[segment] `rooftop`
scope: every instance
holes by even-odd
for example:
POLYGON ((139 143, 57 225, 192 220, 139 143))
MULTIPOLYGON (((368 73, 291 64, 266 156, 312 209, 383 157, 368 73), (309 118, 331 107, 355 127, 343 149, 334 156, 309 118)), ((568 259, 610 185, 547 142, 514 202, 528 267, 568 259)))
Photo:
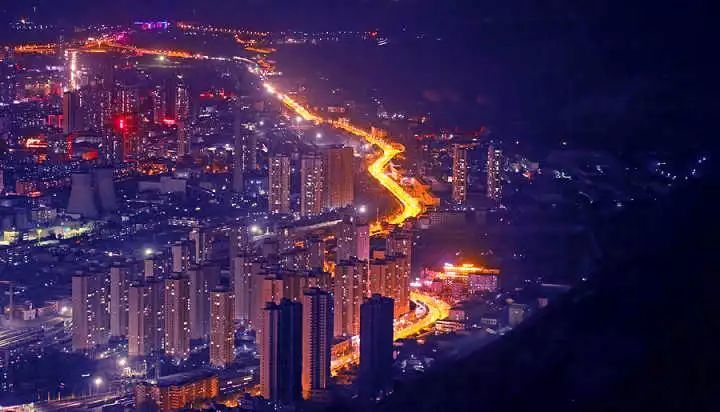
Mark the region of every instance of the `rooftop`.
POLYGON ((147 380, 145 383, 160 387, 179 386, 203 379, 212 377, 217 375, 213 371, 205 369, 198 369, 170 375, 164 376, 156 380, 147 380))

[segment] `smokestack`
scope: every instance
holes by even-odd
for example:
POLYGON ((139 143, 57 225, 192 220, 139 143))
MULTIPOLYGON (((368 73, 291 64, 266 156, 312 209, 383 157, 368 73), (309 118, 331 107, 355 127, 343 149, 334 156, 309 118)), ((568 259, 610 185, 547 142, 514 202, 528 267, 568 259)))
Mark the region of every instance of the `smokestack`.
POLYGON ((71 181, 72 183, 70 196, 67 209, 67 213, 76 214, 80 214, 84 218, 97 218, 99 214, 95 202, 93 194, 92 177, 90 173, 75 173, 71 175, 71 181))
POLYGON ((103 212, 111 212, 117 210, 117 201, 116 203, 113 175, 113 169, 108 168, 94 169, 95 184, 100 202, 100 207, 103 212))

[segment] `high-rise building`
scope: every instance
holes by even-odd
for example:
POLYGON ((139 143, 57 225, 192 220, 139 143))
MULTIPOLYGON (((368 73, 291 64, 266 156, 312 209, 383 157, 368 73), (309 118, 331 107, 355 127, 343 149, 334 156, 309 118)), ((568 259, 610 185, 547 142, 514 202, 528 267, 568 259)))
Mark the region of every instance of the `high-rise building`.
POLYGON ((283 284, 284 290, 283 297, 292 301, 302 302, 304 292, 307 288, 319 286, 319 278, 313 274, 305 271, 292 271, 283 273, 283 284))
POLYGON ((295 248, 295 243, 297 239, 294 231, 289 228, 285 227, 278 230, 277 243, 278 253, 284 253, 289 251, 295 248))
POLYGON ((152 89, 151 93, 153 108, 153 122, 156 124, 162 124, 167 116, 167 96, 165 90, 166 89, 159 84, 152 89))
POLYGON ((369 261, 370 255, 370 229, 368 223, 364 222, 358 222, 356 219, 355 224, 355 239, 356 257, 360 260, 365 262, 369 261))
POLYGON ((102 86, 102 79, 96 79, 88 86, 81 88, 78 92, 80 102, 81 120, 82 129, 87 130, 91 130, 95 132, 99 132, 106 128, 110 119, 104 110, 111 105, 112 100, 112 96, 111 92, 102 86))
POLYGON ((300 195, 301 205, 301 216, 307 216, 317 215, 322 214, 324 194, 324 173, 323 156, 317 153, 310 153, 302 156, 301 163, 301 191, 300 195))
POLYGON ((409 298, 412 264, 412 249, 413 242, 412 233, 406 230, 396 229, 387 237, 387 242, 386 253, 395 263, 394 283, 392 296, 394 300, 396 309, 396 315, 400 315, 409 311, 409 298))
POLYGON ((116 87, 116 102, 115 113, 122 113, 133 114, 139 111, 140 100, 139 85, 117 84, 116 87))
POLYGON ((369 226, 365 223, 359 223, 352 217, 346 215, 342 222, 337 225, 336 230, 337 247, 336 254, 336 261, 339 262, 351 259, 353 256, 361 260, 369 261, 370 249, 370 243, 369 226))
POLYGON ((114 126, 113 130, 117 135, 117 141, 112 144, 117 147, 116 153, 120 153, 117 157, 120 161, 125 162, 131 161, 138 158, 140 154, 139 141, 139 118, 137 113, 129 113, 115 112, 112 122, 114 126))
POLYGON ((257 169, 257 137, 255 131, 245 127, 243 120, 242 110, 239 104, 234 108, 234 159, 233 182, 233 191, 240 193, 244 191, 244 178, 246 173, 257 169))
POLYGON ((308 264, 309 268, 313 269, 317 269, 325 267, 325 252, 326 246, 325 242, 323 238, 319 236, 312 236, 306 241, 306 245, 308 256, 308 264))
POLYGON ((335 265, 334 288, 334 336, 338 337, 345 336, 353 336, 359 334, 360 322, 360 306, 363 298, 364 286, 364 280, 367 276, 367 262, 358 260, 354 258, 348 261, 342 261, 335 265))
POLYGON ((115 265, 110 268, 110 337, 125 337, 128 333, 128 318, 129 314, 128 299, 128 291, 129 283, 127 267, 122 265, 115 265))
POLYGON ((254 301, 251 310, 253 328, 257 331, 261 328, 262 322, 262 311, 267 302, 272 302, 279 303, 284 295, 284 284, 283 279, 275 275, 264 273, 259 273, 252 276, 252 282, 254 301))
POLYGON ((390 296, 394 299, 395 305, 395 316, 400 316, 410 311, 410 276, 411 266, 409 258, 407 256, 399 255, 391 257, 394 261, 394 277, 393 292, 390 296))
POLYGON ((452 188, 452 197, 453 201, 459 204, 464 204, 467 200, 468 176, 468 149, 467 145, 457 144, 453 144, 453 151, 452 188))
POLYGON ((193 260, 192 258, 194 250, 194 245, 192 241, 185 240, 176 242, 171 246, 171 256, 172 260, 171 265, 171 271, 174 273, 183 273, 189 268, 193 260))
POLYGON ((236 255, 250 253, 252 249, 252 235, 249 226, 245 224, 240 225, 232 228, 229 232, 229 254, 231 262, 236 255))
POLYGON ((358 378, 361 396, 375 399, 387 395, 392 389, 393 339, 393 310, 394 304, 392 299, 374 293, 371 298, 367 299, 361 306, 360 325, 360 357, 358 378))
POLYGON ((368 275, 365 293, 366 295, 377 294, 388 296, 392 294, 393 273, 394 265, 389 264, 386 259, 371 259, 368 266, 368 275))
POLYGON ((303 315, 302 320, 302 392, 305 399, 313 398, 328 387, 331 377, 330 371, 331 355, 331 349, 333 337, 333 302, 331 294, 319 288, 309 288, 304 295, 302 306, 303 315))
POLYGON ((189 279, 190 295, 189 299, 190 313, 190 335, 191 339, 206 339, 210 331, 211 297, 211 292, 217 287, 219 280, 219 273, 209 266, 204 266, 200 267, 193 267, 187 270, 187 274, 189 279))
POLYGON ((190 149, 189 126, 188 122, 184 120, 180 120, 176 122, 177 140, 177 154, 178 158, 180 158, 190 154, 191 149, 190 149))
POLYGON ((258 267, 258 265, 253 265, 253 259, 251 255, 241 254, 232 257, 231 262, 231 273, 232 281, 235 297, 235 306, 234 319, 242 322, 246 324, 251 320, 250 315, 253 302, 253 292, 252 287, 253 271, 253 267, 258 267))
POLYGON ((101 276, 97 274, 79 274, 72 277, 72 299, 73 313, 72 346, 74 351, 82 351, 94 349, 98 346, 107 344, 109 336, 109 310, 105 280, 106 276, 101 276))
POLYGON ((246 150, 245 171, 253 171, 257 170, 258 166, 257 161, 257 145, 258 133, 255 129, 250 131, 252 132, 245 137, 246 141, 246 150))
POLYGON ((175 121, 188 121, 190 118, 190 95, 189 88, 183 80, 181 76, 178 76, 178 80, 175 91, 175 100, 174 104, 175 112, 175 121))
POLYGON ((368 283, 366 289, 366 293, 375 294, 379 294, 393 298, 395 306, 395 316, 399 316, 405 313, 409 310, 409 267, 406 256, 386 256, 385 259, 373 259, 370 261, 368 274, 368 283))
POLYGON ((386 241, 386 254, 392 256, 405 256, 410 259, 412 255, 412 233, 406 230, 396 229, 391 232, 386 241))
POLYGON ((154 279, 159 276, 159 272, 158 267, 160 266, 160 262, 161 256, 154 254, 150 256, 146 256, 143 262, 143 275, 145 279, 150 280, 154 279))
POLYGON ((353 167, 354 163, 352 147, 332 147, 327 149, 325 163, 325 207, 331 209, 344 207, 353 203, 354 199, 354 182, 353 167))
POLYGON ((160 281, 150 281, 131 285, 129 291, 128 354, 132 357, 144 356, 157 351, 161 351, 163 347, 164 333, 164 284, 160 281))
POLYGON ((82 129, 82 114, 80 104, 80 98, 78 92, 74 91, 66 91, 63 95, 62 105, 63 117, 63 132, 67 134, 78 131, 82 129))
POLYGON ((16 101, 17 79, 17 75, 18 69, 11 59, 0 59, 0 104, 10 106, 15 99, 16 101))
POLYGON ((273 302, 268 302, 263 312, 263 320, 262 331, 258 335, 260 358, 260 383, 262 396, 269 401, 289 405, 301 399, 302 353, 302 304, 283 299, 279 305, 273 302))
POLYGON ((490 145, 488 148, 487 169, 487 197, 496 201, 500 201, 502 198, 502 150, 494 145, 490 145))
POLYGON ((189 285, 189 279, 178 275, 165 279, 165 316, 164 330, 165 334, 165 353, 170 356, 180 359, 184 359, 188 356, 190 348, 190 334, 189 319, 190 313, 189 296, 190 292, 189 285))
POLYGON ((235 106, 234 123, 234 150, 233 173, 233 191, 237 193, 242 193, 244 190, 244 180, 248 149, 245 131, 243 125, 241 113, 239 105, 235 106))
POLYGON ((269 158, 269 182, 268 189, 269 213, 274 214, 286 214, 290 213, 290 159, 287 155, 281 154, 275 154, 269 158))
POLYGON ((225 367, 234 361, 235 357, 234 352, 235 345, 233 313, 234 311, 234 294, 230 291, 218 289, 211 292, 211 317, 210 340, 210 364, 217 367, 225 367))
POLYGON ((193 228, 189 234, 189 238, 194 244, 193 262, 197 264, 201 264, 210 257, 212 248, 213 238, 212 234, 209 228, 204 226, 199 226, 193 228))

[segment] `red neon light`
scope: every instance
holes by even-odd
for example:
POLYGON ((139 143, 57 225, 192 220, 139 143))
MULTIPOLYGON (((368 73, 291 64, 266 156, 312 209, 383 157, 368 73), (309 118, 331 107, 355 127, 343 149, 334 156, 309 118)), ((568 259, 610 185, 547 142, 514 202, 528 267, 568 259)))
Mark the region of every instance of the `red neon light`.
POLYGON ((166 118, 162 120, 165 125, 171 126, 176 124, 176 120, 175 119, 166 118))

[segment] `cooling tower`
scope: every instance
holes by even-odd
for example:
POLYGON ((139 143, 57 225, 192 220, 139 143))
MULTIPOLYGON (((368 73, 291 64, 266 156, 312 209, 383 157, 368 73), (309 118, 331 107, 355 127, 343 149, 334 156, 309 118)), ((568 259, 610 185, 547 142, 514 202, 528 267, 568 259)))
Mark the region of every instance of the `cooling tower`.
POLYGON ((113 169, 108 168, 94 169, 95 185, 99 200, 100 209, 104 212, 117 211, 117 204, 115 196, 115 191, 113 179, 113 169))
POLYGON ((75 173, 71 175, 72 182, 70 197, 68 202, 67 213, 74 214, 79 214, 86 218, 98 218, 98 210, 95 203, 93 192, 92 177, 90 173, 75 173))

